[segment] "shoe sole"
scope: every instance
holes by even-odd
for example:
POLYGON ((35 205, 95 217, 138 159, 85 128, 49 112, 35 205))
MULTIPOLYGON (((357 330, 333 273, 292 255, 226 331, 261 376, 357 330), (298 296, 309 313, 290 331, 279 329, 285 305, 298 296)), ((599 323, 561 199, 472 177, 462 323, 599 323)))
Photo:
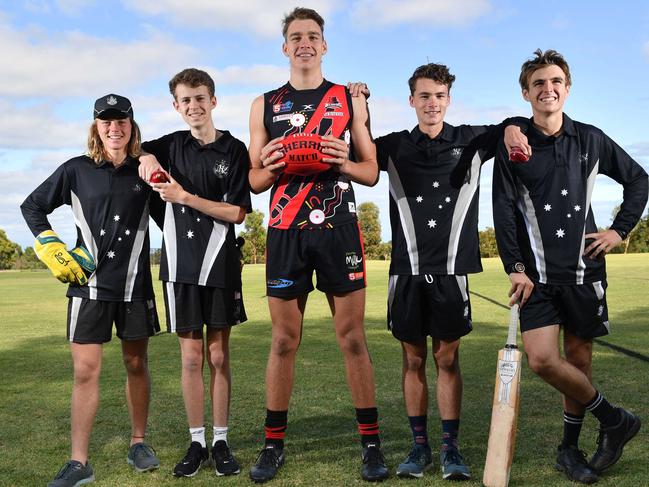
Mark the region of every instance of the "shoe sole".
POLYGON ((463 481, 472 479, 470 474, 456 473, 451 473, 449 474, 443 474, 442 477, 443 480, 446 480, 463 481))
POLYGON ((79 481, 75 483, 73 487, 79 487, 83 485, 91 483, 95 481, 95 479, 94 474, 93 476, 80 480, 79 481))
POLYGON ((136 466, 134 461, 128 458, 127 459, 127 463, 131 466, 132 466, 135 471, 139 473, 142 473, 154 470, 159 468, 160 464, 159 463, 145 468, 141 468, 136 466))
POLYGON ((279 471, 279 470, 284 464, 284 458, 281 458, 281 459, 275 473, 276 474, 271 477, 267 478, 256 478, 253 476, 252 469, 249 474, 249 478, 255 483, 261 484, 267 482, 271 480, 276 476, 279 471))
POLYGON ((240 469, 235 470, 237 471, 227 472, 220 472, 215 466, 215 472, 217 476, 226 476, 237 475, 240 473, 240 469))
POLYGON ((622 455, 624 446, 632 439, 636 436, 641 426, 641 421, 639 417, 635 416, 635 421, 630 429, 627 433, 623 442, 619 448, 616 454, 610 462, 602 467, 596 469, 592 467, 594 471, 599 474, 612 466, 619 461, 622 455))
POLYGON ((176 473, 174 470, 173 475, 178 478, 185 477, 189 478, 193 477, 198 474, 202 467, 209 463, 209 460, 204 460, 206 461, 201 462, 198 467, 194 472, 188 474, 176 473))
POLYGON ((425 472, 434 467, 433 462, 430 463, 425 465, 423 468, 421 473, 415 473, 396 470, 396 476, 402 478, 421 478, 423 477, 425 472))
POLYGON ((579 479, 571 475, 568 469, 564 466, 559 463, 555 463, 555 469, 560 472, 564 473, 569 480, 576 482, 586 484, 590 484, 595 483, 599 480, 597 476, 593 479, 579 479))

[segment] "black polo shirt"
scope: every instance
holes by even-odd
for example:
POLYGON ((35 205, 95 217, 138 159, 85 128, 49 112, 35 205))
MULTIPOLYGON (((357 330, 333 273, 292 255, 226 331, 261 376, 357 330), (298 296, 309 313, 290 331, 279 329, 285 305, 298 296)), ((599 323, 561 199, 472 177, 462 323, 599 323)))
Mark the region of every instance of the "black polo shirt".
POLYGON ((442 130, 433 140, 416 126, 412 131, 395 132, 376 139, 379 168, 389 174, 390 206, 390 216, 392 235, 392 257, 389 274, 413 275, 428 274, 464 274, 481 272, 478 232, 478 211, 480 168, 483 163, 493 157, 494 145, 488 149, 479 149, 468 162, 470 166, 465 184, 451 185, 451 174, 458 164, 465 148, 479 136, 486 141, 497 140, 502 133, 503 125, 487 126, 451 125, 444 123, 442 130))
MULTIPOLYGON (((164 210, 163 243, 160 273, 160 279, 167 282, 175 282, 223 288, 229 287, 240 288, 239 254, 235 242, 234 224, 213 218, 193 208, 179 204, 166 203, 164 210)), ((159 162, 186 191, 208 200, 224 202, 251 210, 251 204, 248 179, 249 157, 245 145, 226 131, 221 130, 222 135, 213 143, 202 145, 192 136, 190 131, 178 131, 156 140, 143 143, 143 149, 156 156, 159 162)))
POLYGON ((26 198, 20 208, 30 229, 35 236, 52 228, 46 216, 59 207, 66 204, 71 206, 77 230, 77 245, 84 245, 94 257, 97 268, 85 286, 71 284, 68 289, 67 296, 107 301, 140 301, 154 298, 149 261, 149 196, 152 189, 138 177, 138 161, 130 158, 116 169, 107 161, 97 164, 88 156, 78 156, 64 163, 26 198))
POLYGON ((534 127, 531 120, 528 138, 534 152, 527 163, 514 163, 509 161, 504 144, 500 144, 496 155, 493 182, 494 221, 499 252, 506 270, 515 262, 523 262, 531 278, 541 283, 558 284, 579 284, 603 280, 606 276, 604 260, 593 260, 583 257, 584 235, 598 231, 591 208, 591 200, 597 174, 604 174, 624 186, 624 201, 610 228, 617 231, 624 237, 631 231, 641 216, 647 201, 648 183, 647 174, 641 166, 598 128, 572 120, 564 113, 562 133, 557 136, 547 136, 534 127))

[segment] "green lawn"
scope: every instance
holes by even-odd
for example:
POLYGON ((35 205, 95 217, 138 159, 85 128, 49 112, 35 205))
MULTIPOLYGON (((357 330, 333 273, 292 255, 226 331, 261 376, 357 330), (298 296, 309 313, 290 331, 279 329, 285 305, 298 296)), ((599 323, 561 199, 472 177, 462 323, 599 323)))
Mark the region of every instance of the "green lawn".
MULTIPOLYGON (((164 334, 151 340, 150 353, 153 387, 149 437, 162 462, 161 470, 147 474, 134 474, 125 462, 129 430, 123 390, 124 374, 117 338, 105 347, 100 408, 93 433, 90 454, 99 486, 218 485, 250 485, 247 472, 261 444, 264 413, 264 372, 270 336, 270 323, 264 292, 263 266, 248 265, 244 269, 244 295, 249 321, 232 332, 233 397, 229 438, 244 469, 239 477, 216 479, 211 469, 202 471, 193 479, 175 479, 170 472, 189 444, 179 383, 179 351, 175 336, 164 334)), ((0 272, 0 313, 3 333, 0 339, 0 369, 2 373, 0 409, 0 486, 45 486, 69 454, 69 399, 71 388, 71 361, 65 335, 66 289, 46 272, 0 272)), ((313 292, 308 305, 287 434, 287 463, 272 485, 360 485, 360 453, 353 410, 344 379, 342 359, 336 345, 325 299, 319 292, 313 292)), ((464 485, 479 485, 484 461, 497 351, 505 341, 508 311, 477 296, 472 297, 475 330, 464 341, 460 352, 465 385, 460 445, 476 479, 464 485)), ((385 328, 387 276, 388 262, 369 262, 366 322, 367 337, 374 363, 384 451, 392 472, 410 448, 410 436, 400 387, 401 349, 385 328)), ((554 468, 554 453, 562 432, 562 409, 560 396, 524 367, 517 448, 510 486, 541 486, 570 485, 554 468)), ((596 385, 612 401, 637 412, 647 423, 637 438, 629 444, 621 461, 600 479, 600 486, 634 486, 649 485, 649 364, 595 344, 594 374, 596 385)), ((609 255, 609 308, 613 334, 604 340, 649 356, 647 329, 649 285, 649 259, 648 255, 609 255)), ((509 283, 496 259, 486 259, 484 273, 470 278, 471 290, 504 304, 509 283)), ((583 429, 581 447, 591 455, 595 447, 596 421, 588 416, 583 429)), ((391 476, 387 485, 445 485, 436 470, 427 473, 424 481, 404 481, 391 476)), ((429 434, 435 441, 439 431, 435 401, 431 399, 429 434)), ((156 290, 162 314, 162 294, 159 285, 156 290)), ((434 385, 432 361, 429 365, 430 383, 434 385)))

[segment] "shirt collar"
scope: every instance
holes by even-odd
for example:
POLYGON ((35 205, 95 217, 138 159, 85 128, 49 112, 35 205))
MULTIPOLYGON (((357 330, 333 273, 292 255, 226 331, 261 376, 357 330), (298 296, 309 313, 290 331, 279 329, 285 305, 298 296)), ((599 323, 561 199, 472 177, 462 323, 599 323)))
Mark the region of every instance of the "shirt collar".
POLYGON ((196 138, 194 138, 190 131, 188 131, 183 142, 183 145, 194 144, 200 149, 210 149, 215 150, 219 152, 226 153, 228 148, 231 137, 230 133, 226 130, 215 129, 222 134, 218 139, 213 142, 203 145, 198 142, 196 138))
POLYGON ((432 140, 439 141, 452 142, 452 127, 444 121, 443 126, 439 134, 433 139, 432 139, 425 133, 421 131, 418 125, 413 128, 410 134, 413 141, 417 145, 426 143, 432 140))
MULTIPOLYGON (((570 118, 567 114, 563 113, 562 130, 560 135, 564 135, 572 137, 577 137, 577 132, 574 121, 570 118)), ((536 132, 539 137, 554 137, 552 136, 548 136, 544 134, 533 125, 533 116, 530 120, 530 128, 536 132)))

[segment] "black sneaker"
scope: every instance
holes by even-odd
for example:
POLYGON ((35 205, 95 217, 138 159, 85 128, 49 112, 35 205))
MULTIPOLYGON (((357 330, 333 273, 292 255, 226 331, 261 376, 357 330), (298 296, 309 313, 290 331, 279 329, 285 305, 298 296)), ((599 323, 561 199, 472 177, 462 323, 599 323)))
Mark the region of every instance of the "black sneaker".
POLYGON ((213 445, 211 455, 216 474, 219 476, 240 474, 240 466, 233 456, 229 447, 226 441, 220 440, 213 445))
POLYGON ((620 415, 620 419, 617 425, 600 428, 599 436, 597 440, 598 446, 597 450, 591 459, 589 463, 592 469, 599 473, 612 466, 618 461, 622 454, 625 444, 629 441, 636 435, 640 428, 641 422, 639 418, 633 414, 621 408, 617 408, 620 415))
POLYGON ((559 471, 563 472, 570 480, 586 484, 591 484, 598 481, 598 477, 596 473, 588 464, 584 452, 572 445, 568 446, 559 445, 555 467, 559 471))
POLYGON ((95 480, 92 468, 88 461, 85 465, 75 460, 70 460, 61 468, 53 480, 48 483, 47 487, 76 487, 93 482, 95 480))
POLYGON ((278 470, 284 463, 284 458, 283 449, 278 449, 275 445, 269 444, 262 449, 250 471, 250 476, 251 480, 257 483, 263 483, 274 478, 278 470))
POLYGON ((369 443, 364 446, 362 454, 362 463, 361 476, 363 480, 370 481, 382 481, 388 478, 389 472, 385 462, 385 460, 379 446, 374 443, 369 443))
POLYGON ((208 449, 203 447, 199 442, 192 442, 189 447, 184 457, 175 467, 172 474, 177 477, 192 477, 196 475, 200 469, 209 459, 209 454, 208 449))
POLYGON ((134 470, 141 473, 153 470, 159 468, 160 464, 159 460, 156 455, 154 450, 147 443, 140 442, 132 445, 129 449, 127 459, 128 464, 132 466, 134 470))

